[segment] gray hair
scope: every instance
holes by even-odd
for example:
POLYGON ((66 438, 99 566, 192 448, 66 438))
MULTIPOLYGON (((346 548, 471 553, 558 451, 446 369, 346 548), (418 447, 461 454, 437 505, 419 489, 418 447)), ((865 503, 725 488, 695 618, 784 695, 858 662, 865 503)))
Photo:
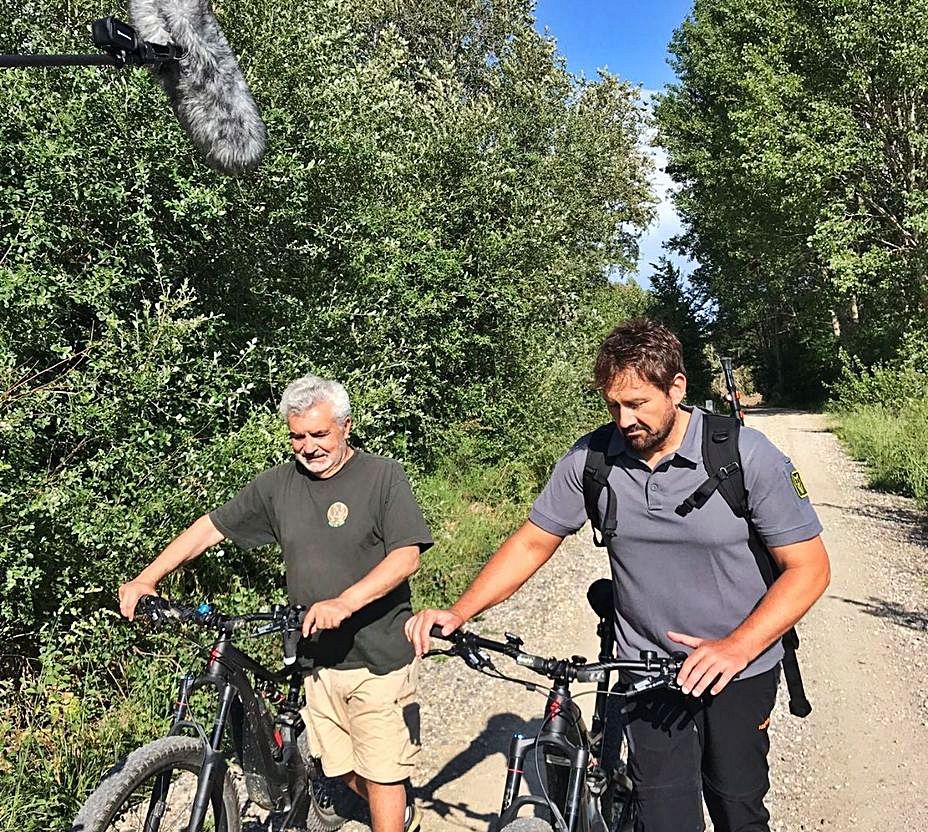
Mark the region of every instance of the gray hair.
POLYGON ((278 409, 281 418, 286 421, 289 416, 302 413, 323 401, 329 402, 332 406, 334 416, 339 425, 344 425, 346 420, 351 414, 350 402, 346 390, 338 381, 327 379, 311 374, 307 374, 293 382, 284 390, 278 409))

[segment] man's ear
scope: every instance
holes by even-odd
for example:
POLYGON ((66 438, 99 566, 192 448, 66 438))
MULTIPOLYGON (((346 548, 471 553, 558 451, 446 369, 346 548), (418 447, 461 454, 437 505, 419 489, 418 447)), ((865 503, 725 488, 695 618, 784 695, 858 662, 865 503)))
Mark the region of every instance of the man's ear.
POLYGON ((352 421, 350 416, 345 418, 343 426, 344 435, 346 440, 349 437, 352 425, 352 421))
POLYGON ((681 372, 674 376, 668 393, 674 406, 679 406, 685 400, 687 387, 687 379, 681 372))

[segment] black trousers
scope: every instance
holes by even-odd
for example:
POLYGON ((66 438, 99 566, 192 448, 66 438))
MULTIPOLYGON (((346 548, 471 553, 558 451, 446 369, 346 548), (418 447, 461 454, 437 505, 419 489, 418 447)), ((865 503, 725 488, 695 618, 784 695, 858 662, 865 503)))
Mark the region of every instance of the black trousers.
POLYGON ((769 832, 769 814, 763 803, 769 787, 767 754, 769 750, 767 726, 773 708, 779 676, 779 667, 756 676, 730 683, 716 698, 708 694, 698 700, 676 691, 659 690, 634 699, 626 718, 625 730, 629 745, 629 774, 636 787, 637 820, 634 832, 702 832, 705 828, 702 807, 703 797, 717 832, 769 832))

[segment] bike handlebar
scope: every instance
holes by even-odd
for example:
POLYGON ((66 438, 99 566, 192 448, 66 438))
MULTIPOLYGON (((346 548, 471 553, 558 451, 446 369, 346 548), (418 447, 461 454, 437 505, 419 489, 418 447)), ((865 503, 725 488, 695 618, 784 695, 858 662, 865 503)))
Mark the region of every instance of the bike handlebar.
POLYGON ((686 656, 684 652, 674 652, 670 657, 662 657, 651 651, 642 651, 638 660, 620 659, 589 663, 581 656, 574 656, 569 659, 546 658, 524 652, 521 648, 522 639, 510 633, 505 634, 506 642, 495 641, 467 631, 457 630, 446 636, 442 634, 440 626, 436 625, 430 630, 430 636, 451 642, 452 646, 447 653, 461 657, 472 668, 480 670, 487 666, 489 660, 479 654, 482 649, 508 656, 520 666, 551 679, 584 682, 603 682, 611 671, 622 671, 647 677, 640 690, 661 686, 675 687, 675 679, 686 656))
POLYGON ((295 664, 298 644, 302 635, 301 627, 307 608, 302 605, 289 606, 276 604, 271 611, 232 616, 222 615, 209 604, 202 604, 195 608, 184 606, 158 596, 144 595, 139 598, 136 608, 137 614, 146 618, 156 627, 161 627, 169 621, 190 622, 226 633, 230 633, 256 623, 267 622, 266 626, 259 629, 255 635, 263 635, 282 632, 283 642, 284 665, 295 664))

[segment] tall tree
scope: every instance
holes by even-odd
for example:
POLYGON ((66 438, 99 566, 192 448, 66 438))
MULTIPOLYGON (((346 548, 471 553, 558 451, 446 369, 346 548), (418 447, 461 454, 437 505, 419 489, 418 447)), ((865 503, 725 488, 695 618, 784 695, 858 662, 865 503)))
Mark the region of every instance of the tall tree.
POLYGON ((701 263, 693 279, 719 306, 719 332, 734 332, 749 341, 771 387, 783 395, 809 396, 836 371, 839 346, 867 361, 891 355, 906 333, 922 327, 928 293, 925 282, 926 172, 925 68, 928 55, 928 10, 921 4, 888 0, 873 3, 790 0, 698 2, 670 44, 679 83, 671 86, 657 108, 661 142, 668 148, 671 173, 681 186, 677 202, 687 230, 677 244, 701 263))

